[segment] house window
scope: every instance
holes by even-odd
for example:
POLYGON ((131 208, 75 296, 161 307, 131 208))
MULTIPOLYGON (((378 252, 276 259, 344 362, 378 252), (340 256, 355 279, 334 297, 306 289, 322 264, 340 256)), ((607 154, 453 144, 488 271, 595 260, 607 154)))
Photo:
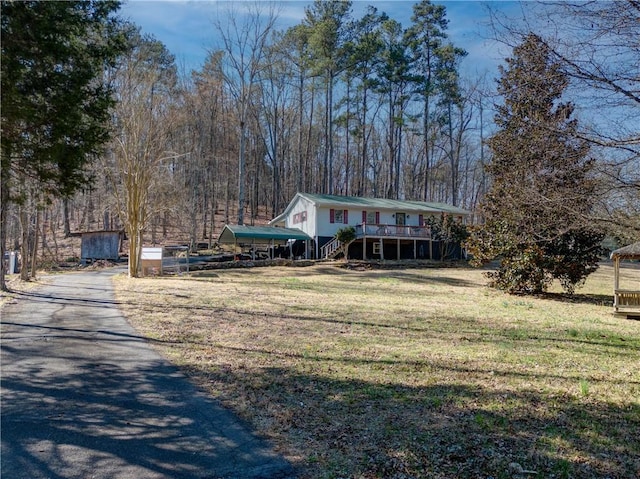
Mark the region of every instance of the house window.
POLYGON ((379 213, 377 212, 371 211, 367 211, 366 222, 368 224, 378 224, 379 222, 379 213))
POLYGON ((293 223, 296 224, 306 221, 307 217, 307 213, 306 211, 302 211, 304 212, 297 213, 293 215, 293 223))
POLYGON ((379 242, 375 242, 374 244, 373 242, 373 254, 375 255, 379 255, 380 253, 380 246, 381 246, 379 242))
POLYGON ((330 209, 330 223, 335 223, 348 224, 348 210, 347 210, 330 209))

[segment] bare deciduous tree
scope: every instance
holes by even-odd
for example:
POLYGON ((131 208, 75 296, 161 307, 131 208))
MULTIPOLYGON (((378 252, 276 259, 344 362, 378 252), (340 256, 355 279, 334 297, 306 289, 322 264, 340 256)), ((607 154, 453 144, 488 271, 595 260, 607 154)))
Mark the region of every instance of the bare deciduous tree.
POLYGON ((154 190, 161 176, 165 160, 177 156, 167 152, 168 140, 172 122, 171 101, 171 91, 175 83, 175 70, 172 57, 162 44, 149 38, 142 38, 135 31, 132 39, 134 43, 130 55, 124 58, 115 74, 119 102, 115 113, 116 133, 111 152, 111 177, 114 182, 113 190, 120 217, 125 226, 129 241, 129 277, 139 276, 139 263, 143 242, 143 234, 151 217, 161 208, 159 203, 154 204, 154 190))
POLYGON ((247 131, 250 109, 254 107, 255 88, 259 77, 259 72, 263 66, 263 60, 271 34, 274 29, 277 17, 274 5, 269 3, 266 14, 262 5, 257 2, 248 6, 249 11, 241 17, 232 9, 228 10, 227 15, 215 21, 214 25, 219 34, 222 41, 225 54, 224 60, 228 67, 225 71, 225 82, 235 101, 238 112, 239 157, 238 162, 238 224, 242 225, 244 221, 246 167, 247 131))

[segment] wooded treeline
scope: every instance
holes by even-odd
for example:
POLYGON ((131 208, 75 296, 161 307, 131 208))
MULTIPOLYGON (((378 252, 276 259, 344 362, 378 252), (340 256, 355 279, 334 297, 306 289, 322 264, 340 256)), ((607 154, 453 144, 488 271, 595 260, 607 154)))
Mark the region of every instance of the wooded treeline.
MULTIPOLYGON (((166 109, 163 113, 163 125, 172 125, 164 133, 164 154, 157 154, 157 186, 154 190, 154 216, 149 220, 160 229, 165 222, 182 228, 192 242, 212 237, 225 223, 249 223, 278 215, 297 191, 335 194, 442 201, 473 209, 481 195, 482 178, 477 89, 458 77, 458 63, 465 53, 447 41, 445 8, 426 2, 415 5, 414 23, 408 30, 371 6, 361 19, 350 16, 351 2, 319 1, 308 7, 304 21, 286 31, 276 30, 277 13, 272 5, 256 4, 241 16, 232 10, 212 26, 220 40, 220 49, 211 50, 202 69, 183 76, 176 71, 162 81, 166 109)), ((138 34, 135 43, 156 45, 157 59, 148 58, 151 69, 172 57, 155 40, 138 34)), ((141 55, 144 48, 135 48, 132 55, 141 55)))
MULTIPOLYGON (((93 179, 87 183, 40 197, 41 182, 8 166, 22 152, 6 149, 3 125, 3 177, 11 177, 13 185, 25 183, 18 195, 3 184, 3 244, 13 248, 39 237, 39 248, 46 255, 55 255, 54 237, 60 231, 126 228, 128 237, 138 245, 166 241, 211 242, 225 223, 249 224, 278 215, 297 191, 444 202, 476 211, 488 184, 484 166, 491 160, 483 142, 496 127, 491 123, 495 104, 501 101, 483 79, 462 77, 459 66, 467 53, 449 40, 446 7, 424 0, 414 5, 410 24, 405 26, 370 5, 361 17, 354 17, 350 1, 318 0, 308 5, 302 22, 286 30, 278 29, 278 5, 267 3, 243 4, 242 12, 231 8, 211 24, 220 44, 212 46, 201 70, 181 73, 164 45, 132 25, 121 23, 117 34, 126 44, 111 63, 98 58, 105 87, 115 100, 107 126, 111 139, 99 153, 88 151, 81 170, 93 179)), ((592 116, 576 134, 590 142, 599 168, 598 220, 609 224, 618 236, 634 237, 640 230, 640 161, 638 151, 638 121, 639 9, 637 2, 624 1, 573 9, 568 5, 544 5, 548 27, 559 18, 583 34, 563 36, 557 30, 540 33, 577 88, 574 92, 591 92, 584 111, 592 116), (608 115, 603 121, 588 108, 601 101, 616 102, 624 115, 608 115), (610 63, 602 44, 619 52, 610 63), (590 36, 581 28, 597 19, 590 36)), ((515 42, 528 33, 531 23, 519 30, 495 16, 497 34, 507 32, 506 40, 515 42)), ((3 2, 3 79, 5 75, 5 42, 8 2, 3 2)), ((5 90, 3 82, 3 124, 5 120, 5 90)))

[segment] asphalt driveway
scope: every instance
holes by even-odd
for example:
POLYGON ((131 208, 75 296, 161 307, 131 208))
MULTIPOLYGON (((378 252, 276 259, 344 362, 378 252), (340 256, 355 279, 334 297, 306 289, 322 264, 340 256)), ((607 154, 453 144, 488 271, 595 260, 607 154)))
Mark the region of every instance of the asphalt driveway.
POLYGON ((293 468, 263 440, 252 433, 245 424, 197 389, 174 367, 156 353, 123 318, 115 304, 110 278, 115 269, 47 276, 44 286, 20 295, 2 309, 1 340, 1 472, 2 478, 83 478, 137 479, 176 478, 256 478, 269 479, 294 477, 293 468))

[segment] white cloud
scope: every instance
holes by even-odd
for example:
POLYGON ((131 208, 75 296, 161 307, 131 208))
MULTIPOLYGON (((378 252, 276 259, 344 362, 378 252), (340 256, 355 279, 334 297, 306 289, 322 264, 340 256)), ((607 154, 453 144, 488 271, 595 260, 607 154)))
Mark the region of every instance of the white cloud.
MULTIPOLYGON (((242 10, 243 4, 256 3, 252 0, 229 1, 197 0, 132 0, 122 5, 121 16, 140 26, 143 32, 151 34, 157 39, 163 42, 176 57, 178 64, 184 64, 187 70, 201 68, 208 50, 216 47, 216 33, 213 23, 216 16, 231 7, 242 10)), ((481 72, 494 69, 504 56, 502 49, 497 43, 487 40, 488 35, 483 35, 483 19, 487 19, 485 2, 463 1, 439 2, 447 8, 447 16, 449 23, 448 31, 451 41, 469 52, 463 64, 465 70, 469 72, 481 72)), ((359 18, 369 4, 375 6, 379 12, 384 12, 401 23, 404 28, 409 27, 413 6, 416 2, 404 0, 379 0, 367 1, 355 0, 353 4, 354 17, 359 18)), ((278 15, 280 28, 285 29, 298 23, 305 17, 304 9, 313 2, 300 0, 278 2, 279 8, 278 15)), ((489 2, 494 6, 503 9, 519 3, 515 2, 489 2)))

